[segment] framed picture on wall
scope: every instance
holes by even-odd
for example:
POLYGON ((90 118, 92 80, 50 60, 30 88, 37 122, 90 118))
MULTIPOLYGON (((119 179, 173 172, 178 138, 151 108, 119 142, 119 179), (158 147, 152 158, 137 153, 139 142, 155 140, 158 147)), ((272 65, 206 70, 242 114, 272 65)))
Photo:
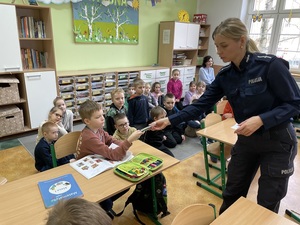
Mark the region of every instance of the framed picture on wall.
POLYGON ((138 44, 138 21, 139 6, 137 0, 128 1, 120 0, 84 0, 76 3, 72 3, 73 17, 73 31, 76 44, 77 43, 90 43, 113 44, 138 44))

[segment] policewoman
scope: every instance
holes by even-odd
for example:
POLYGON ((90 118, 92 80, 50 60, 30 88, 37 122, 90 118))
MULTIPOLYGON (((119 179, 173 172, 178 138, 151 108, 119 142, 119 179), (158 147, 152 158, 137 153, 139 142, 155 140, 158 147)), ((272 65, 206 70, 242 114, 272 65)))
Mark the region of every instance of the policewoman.
POLYGON ((196 103, 188 106, 176 114, 152 123, 153 129, 161 129, 170 124, 175 125, 192 119, 200 115, 219 101, 223 96, 227 96, 229 102, 233 109, 235 119, 239 126, 235 132, 238 136, 238 140, 232 150, 231 160, 228 167, 228 177, 225 190, 223 194, 223 203, 220 209, 220 214, 242 196, 246 197, 251 183, 259 167, 261 174, 258 182, 259 184, 257 200, 260 205, 277 213, 279 209, 281 199, 286 196, 289 178, 294 172, 294 159, 297 153, 297 138, 290 119, 300 113, 300 91, 289 70, 289 66, 286 61, 275 56, 259 53, 254 41, 249 38, 246 26, 237 18, 229 18, 222 22, 213 32, 213 37, 217 52, 222 61, 229 64, 222 68, 208 89, 196 103))

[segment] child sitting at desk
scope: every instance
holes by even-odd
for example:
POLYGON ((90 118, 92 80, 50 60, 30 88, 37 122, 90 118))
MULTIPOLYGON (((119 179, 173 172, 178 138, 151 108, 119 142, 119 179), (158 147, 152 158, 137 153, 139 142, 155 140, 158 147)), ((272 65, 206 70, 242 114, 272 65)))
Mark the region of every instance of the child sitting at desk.
POLYGON ((131 127, 129 123, 129 121, 126 115, 122 113, 120 113, 116 115, 115 114, 114 119, 115 127, 116 129, 113 135, 113 137, 117 139, 118 140, 126 140, 133 132, 137 130, 135 127, 131 127))
MULTIPOLYGON (((79 112, 82 120, 86 125, 84 129, 83 129, 79 138, 76 153, 77 151, 77 159, 80 159, 88 155, 94 154, 98 154, 108 159, 113 160, 122 160, 126 154, 127 151, 132 144, 132 142, 140 138, 143 133, 139 130, 133 132, 125 141, 120 141, 114 138, 107 133, 103 128, 105 121, 101 105, 91 100, 87 100, 82 104, 80 105, 79 112), (114 149, 110 147, 113 143, 118 146, 114 149)), ((114 199, 115 200, 128 191, 126 190, 104 201, 100 202, 100 206, 113 218, 112 208, 114 199)))
POLYGON ((74 198, 66 200, 60 200, 53 208, 49 213, 46 225, 67 225, 65 224, 72 225, 111 225, 112 221, 109 217, 104 211, 97 203, 90 202, 84 199, 80 198, 74 198))
MULTIPOLYGON (((35 168, 40 172, 53 168, 52 156, 51 155, 50 145, 54 143, 58 138, 58 127, 55 123, 51 122, 47 122, 42 125, 41 130, 43 136, 39 141, 35 148, 34 152, 35 162, 35 168)), ((69 163, 69 162, 74 160, 74 158, 75 158, 73 154, 70 155, 57 160, 57 165, 61 165, 69 163)))

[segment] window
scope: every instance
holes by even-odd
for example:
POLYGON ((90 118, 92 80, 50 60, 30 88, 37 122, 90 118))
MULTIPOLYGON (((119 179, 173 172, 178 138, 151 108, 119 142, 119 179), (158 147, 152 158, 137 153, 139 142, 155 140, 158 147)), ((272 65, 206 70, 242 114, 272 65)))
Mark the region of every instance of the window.
POLYGON ((291 71, 299 73, 300 71, 300 0, 251 0, 249 4, 248 17, 249 29, 250 37, 255 41, 261 52, 274 54, 287 60, 290 64, 291 71))

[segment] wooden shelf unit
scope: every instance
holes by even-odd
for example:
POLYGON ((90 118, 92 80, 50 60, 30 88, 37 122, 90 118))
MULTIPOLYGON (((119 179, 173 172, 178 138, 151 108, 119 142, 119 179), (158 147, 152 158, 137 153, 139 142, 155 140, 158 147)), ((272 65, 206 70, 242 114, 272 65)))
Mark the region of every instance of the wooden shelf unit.
MULTIPOLYGON (((8 34, 0 38, 0 43, 2 43, 3 51, 0 55, 0 75, 11 75, 15 77, 19 80, 18 89, 20 96, 20 102, 12 102, 11 105, 16 105, 23 111, 24 131, 16 131, 15 134, 20 134, 20 133, 36 129, 41 122, 46 119, 52 104, 53 99, 57 96, 57 90, 56 69, 52 28, 51 11, 50 7, 27 5, 18 5, 1 3, 0 6, 1 15, 0 30, 6 30, 9 25, 9 30, 8 34), (35 60, 35 67, 30 69, 26 67, 25 62, 26 58, 22 49, 30 49, 35 54, 31 60, 33 66, 33 60, 35 60), (46 56, 48 65, 42 66, 40 57, 37 56, 38 52, 47 52, 46 56), (29 33, 31 29, 31 36, 24 36, 25 33, 29 33), (26 18, 26 32, 25 31, 24 18, 26 18), (44 29, 44 38, 40 34, 44 29), (39 20, 40 26, 37 26, 39 20), (31 22, 29 28, 29 21, 31 22)), ((0 105, 1 107, 6 105, 0 105)))

